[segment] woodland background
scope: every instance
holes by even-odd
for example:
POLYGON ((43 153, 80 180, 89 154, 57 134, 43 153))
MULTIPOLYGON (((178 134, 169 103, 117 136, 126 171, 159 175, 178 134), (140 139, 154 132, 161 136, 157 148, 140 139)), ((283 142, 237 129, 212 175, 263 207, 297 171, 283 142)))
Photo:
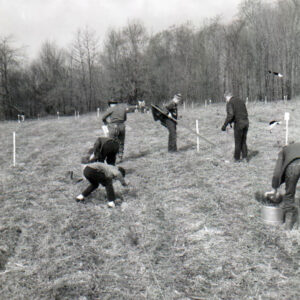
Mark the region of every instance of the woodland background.
POLYGON ((17 114, 22 113, 31 118, 59 113, 67 115, 74 114, 75 110, 85 113, 99 108, 103 109, 107 107, 107 100, 114 99, 133 104, 142 99, 149 103, 160 103, 168 99, 176 92, 181 92, 186 102, 194 101, 202 104, 205 100, 220 101, 225 90, 229 89, 244 100, 247 96, 249 101, 267 99, 282 99, 286 95, 290 99, 300 94, 300 55, 298 50, 300 46, 300 0, 279 0, 272 4, 257 0, 247 0, 240 3, 238 16, 228 24, 223 24, 220 17, 204 21, 200 28, 195 28, 192 23, 177 25, 151 35, 140 20, 131 20, 126 27, 118 29, 111 28, 101 43, 97 31, 88 27, 78 29, 68 48, 60 48, 55 42, 45 39, 37 57, 30 60, 25 57, 22 49, 15 47, 13 37, 0 36, 0 119, 16 119, 17 114), (269 73, 269 70, 282 73, 282 78, 269 73))

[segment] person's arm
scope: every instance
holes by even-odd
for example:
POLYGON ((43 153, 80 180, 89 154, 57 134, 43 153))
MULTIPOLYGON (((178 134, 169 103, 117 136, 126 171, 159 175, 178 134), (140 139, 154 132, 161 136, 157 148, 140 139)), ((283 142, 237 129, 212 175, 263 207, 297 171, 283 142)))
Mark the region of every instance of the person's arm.
POLYGON ((112 110, 110 107, 104 114, 102 117, 102 120, 105 125, 107 124, 107 120, 106 119, 112 114, 112 110))
POLYGON ((222 125, 222 130, 225 131, 228 124, 232 122, 234 119, 234 113, 233 104, 230 102, 228 102, 226 106, 227 116, 225 120, 223 127, 222 125))
POLYGON ((119 173, 115 176, 115 180, 119 180, 123 187, 124 186, 128 186, 128 183, 122 175, 121 172, 117 172, 119 173))
POLYGON ((101 157, 100 149, 101 149, 102 142, 101 138, 98 138, 95 143, 93 149, 94 158, 93 156, 94 161, 98 161, 96 160, 100 161, 101 157))
POLYGON ((283 150, 281 150, 278 155, 277 161, 274 170, 272 180, 272 188, 275 189, 279 188, 281 183, 280 180, 280 176, 281 174, 284 157, 284 155, 283 150))

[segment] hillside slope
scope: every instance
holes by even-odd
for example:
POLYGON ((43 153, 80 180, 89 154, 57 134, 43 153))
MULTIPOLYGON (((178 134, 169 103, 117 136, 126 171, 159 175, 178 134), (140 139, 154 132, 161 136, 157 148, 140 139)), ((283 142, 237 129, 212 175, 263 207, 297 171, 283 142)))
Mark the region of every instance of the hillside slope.
POLYGON ((225 133, 220 131, 225 115, 224 104, 180 110, 182 126, 178 125, 178 153, 171 154, 167 153, 167 130, 152 119, 150 114, 128 114, 124 162, 121 164, 128 170, 129 189, 115 183, 116 190, 124 196, 124 202, 113 210, 106 207, 105 192, 101 187, 89 197, 86 204, 75 203, 75 196, 86 186, 86 182, 73 183, 66 174, 72 170, 76 176, 80 176, 80 158, 100 134, 101 123, 94 114, 82 116, 78 119, 71 117, 50 120, 28 121, 24 123, 9 122, 1 123, 0 164, 1 168, 0 287, 0 299, 245 299, 299 299, 300 290, 299 283, 300 235, 298 230, 287 232, 280 226, 267 226, 260 218, 260 206, 254 199, 254 192, 269 190, 271 178, 278 151, 285 140, 284 124, 278 126, 271 133, 267 129, 269 121, 282 119, 285 111, 291 112, 290 129, 290 140, 300 141, 299 102, 249 104, 250 130, 247 138, 250 152, 259 151, 248 163, 232 164, 233 140, 232 129, 225 133), (196 152, 196 137, 183 127, 194 128, 196 118, 200 123, 200 133, 218 146, 214 148, 200 139, 200 153, 196 152), (17 135, 17 167, 12 167, 12 131, 17 135))

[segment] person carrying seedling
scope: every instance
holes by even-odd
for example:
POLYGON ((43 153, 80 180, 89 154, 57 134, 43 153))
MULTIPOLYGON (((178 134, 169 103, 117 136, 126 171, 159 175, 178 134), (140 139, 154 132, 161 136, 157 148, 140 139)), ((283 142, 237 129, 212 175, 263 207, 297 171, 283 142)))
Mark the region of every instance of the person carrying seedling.
POLYGON ((295 203, 295 198, 296 188, 298 181, 300 177, 300 143, 293 143, 282 148, 278 155, 277 161, 274 170, 272 180, 272 191, 264 193, 266 197, 283 209, 284 216, 286 229, 292 229, 296 221, 299 227, 298 217, 299 219, 299 213, 297 205, 295 203), (285 182, 285 193, 283 196, 276 190, 285 182))
POLYGON ((102 118, 103 123, 108 126, 109 133, 109 137, 116 139, 119 143, 119 152, 118 156, 120 163, 123 159, 125 139, 125 123, 127 119, 127 114, 128 110, 127 105, 122 103, 118 103, 117 101, 110 101, 108 102, 109 108, 104 114, 102 118))
POLYGON ((234 123, 234 141, 235 141, 234 160, 235 162, 239 162, 242 153, 242 159, 246 159, 248 162, 248 152, 246 140, 247 140, 247 134, 249 126, 248 114, 245 102, 238 98, 233 96, 231 92, 225 92, 226 107, 227 115, 224 123, 221 129, 222 131, 226 131, 226 128, 228 124, 234 123))
POLYGON ((169 118, 166 118, 162 121, 161 121, 163 125, 167 128, 169 132, 168 145, 168 151, 171 152, 176 152, 177 150, 177 138, 176 129, 177 123, 173 120, 177 120, 178 116, 178 107, 177 107, 181 100, 182 99, 181 94, 180 95, 179 93, 174 96, 172 100, 167 103, 164 107, 167 111, 167 116, 168 114, 169 118))
POLYGON ((95 162, 89 163, 89 157, 83 157, 81 161, 83 168, 83 176, 89 181, 89 185, 81 194, 76 197, 76 202, 84 202, 86 197, 90 195, 94 190, 98 188, 99 184, 105 187, 108 201, 108 206, 112 208, 115 207, 115 203, 116 197, 115 192, 113 186, 113 180, 119 180, 123 186, 127 186, 129 184, 125 180, 125 175, 126 173, 124 168, 106 164, 101 162, 95 162))

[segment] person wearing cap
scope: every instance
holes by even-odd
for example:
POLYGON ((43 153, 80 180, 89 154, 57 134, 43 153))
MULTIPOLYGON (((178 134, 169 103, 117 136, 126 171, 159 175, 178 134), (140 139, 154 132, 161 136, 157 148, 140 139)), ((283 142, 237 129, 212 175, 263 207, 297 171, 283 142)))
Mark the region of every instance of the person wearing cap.
POLYGON ((297 184, 300 177, 300 143, 294 143, 283 147, 278 156, 274 170, 272 180, 272 191, 265 193, 265 196, 275 195, 273 202, 278 204, 278 206, 282 208, 284 213, 286 226, 287 229, 292 229, 293 225, 297 220, 299 216, 298 208, 295 203, 295 196, 297 184), (282 198, 277 190, 285 182, 285 194, 282 198), (279 203, 280 199, 283 201, 279 203))
POLYGON ((176 121, 178 117, 178 105, 181 100, 181 94, 176 94, 171 101, 170 101, 163 107, 166 109, 168 117, 163 123, 163 125, 167 128, 169 132, 168 147, 168 151, 171 152, 176 152, 177 150, 177 140, 176 127, 177 123, 176 121))
POLYGON ((127 105, 122 103, 118 103, 115 101, 109 101, 109 109, 106 111, 102 117, 102 122, 103 120, 104 125, 107 125, 109 132, 109 137, 110 137, 118 141, 119 145, 119 151, 118 155, 119 157, 119 161, 122 161, 124 152, 125 136, 125 123, 127 119, 127 114, 128 110, 127 105))
POLYGON ((106 160, 106 163, 111 165, 115 165, 116 161, 117 154, 119 153, 119 143, 115 139, 108 137, 98 137, 92 149, 92 154, 90 157, 90 162, 94 162, 96 161, 101 162, 105 162, 106 160))
POLYGON ((243 101, 237 97, 233 97, 232 93, 226 92, 224 96, 226 101, 226 109, 227 115, 224 123, 221 129, 222 131, 226 131, 226 128, 229 124, 234 123, 234 140, 235 144, 234 157, 234 162, 239 162, 242 154, 242 159, 246 159, 248 162, 248 152, 247 145, 246 140, 247 142, 247 136, 249 125, 248 114, 246 106, 244 101, 243 101))
POLYGON ((83 157, 81 162, 83 167, 83 177, 89 181, 89 185, 81 194, 76 197, 76 202, 84 202, 86 197, 90 195, 94 190, 98 188, 99 184, 105 187, 108 201, 108 207, 115 207, 115 203, 116 197, 115 192, 113 186, 113 180, 119 180, 123 186, 127 186, 129 184, 125 180, 125 175, 126 173, 124 168, 106 164, 101 162, 95 162, 89 163, 88 157, 83 157))

